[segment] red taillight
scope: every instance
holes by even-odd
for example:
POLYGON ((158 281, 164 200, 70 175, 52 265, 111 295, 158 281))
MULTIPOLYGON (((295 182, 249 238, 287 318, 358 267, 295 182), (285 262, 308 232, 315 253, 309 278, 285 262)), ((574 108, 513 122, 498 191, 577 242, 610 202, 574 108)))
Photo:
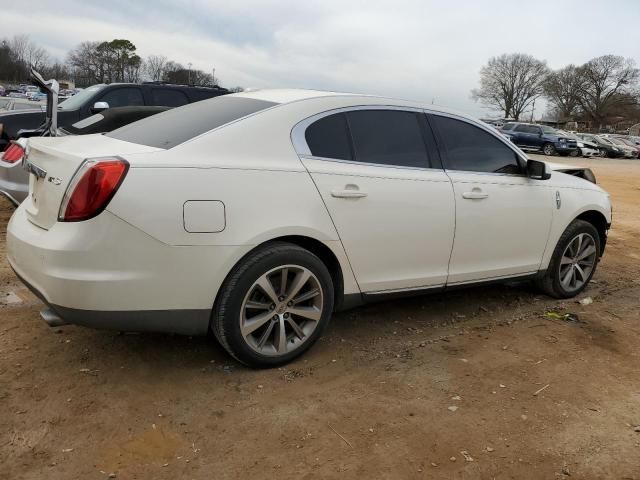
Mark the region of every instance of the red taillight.
POLYGON ((13 142, 4 152, 1 158, 4 162, 10 163, 12 164, 21 161, 24 155, 24 149, 19 145, 13 142))
POLYGON ((59 215, 59 221, 83 221, 94 217, 102 212, 116 192, 128 171, 129 165, 125 160, 113 158, 86 160, 75 174, 65 193, 59 215))

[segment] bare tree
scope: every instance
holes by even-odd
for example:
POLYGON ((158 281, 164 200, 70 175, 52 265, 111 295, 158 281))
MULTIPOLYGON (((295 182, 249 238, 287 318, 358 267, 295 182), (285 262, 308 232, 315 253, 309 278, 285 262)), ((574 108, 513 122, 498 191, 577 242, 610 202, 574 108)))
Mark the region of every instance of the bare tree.
POLYGON ((583 109, 601 128, 607 116, 615 109, 629 102, 632 97, 630 94, 635 93, 640 75, 640 70, 636 68, 633 60, 613 55, 605 55, 591 60, 579 68, 579 74, 584 78, 580 88, 579 102, 583 109))
POLYGON ((518 120, 520 116, 536 98, 543 94, 543 83, 549 71, 544 61, 537 60, 531 55, 515 53, 516 54, 504 54, 498 57, 494 57, 480 70, 480 88, 472 90, 472 98, 492 108, 497 108, 503 111, 506 119, 512 117, 518 120))
POLYGON ((26 63, 27 52, 30 44, 31 43, 27 35, 22 34, 20 35, 15 35, 9 43, 9 46, 15 59, 19 63, 26 63))
POLYGON ((163 79, 168 61, 167 57, 159 55, 149 55, 144 62, 144 71, 149 78, 153 81, 159 81, 163 79))
POLYGON ((549 100, 559 118, 567 119, 574 115, 580 104, 580 93, 583 87, 583 78, 579 68, 574 65, 568 65, 562 69, 549 73, 543 84, 545 97, 549 100))

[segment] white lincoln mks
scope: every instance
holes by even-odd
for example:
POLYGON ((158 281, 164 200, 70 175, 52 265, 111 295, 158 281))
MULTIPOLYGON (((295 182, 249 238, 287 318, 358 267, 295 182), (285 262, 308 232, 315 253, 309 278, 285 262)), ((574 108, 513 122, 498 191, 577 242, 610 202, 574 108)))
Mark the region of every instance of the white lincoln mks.
POLYGON ((333 311, 391 295, 429 291, 505 279, 532 279, 551 297, 572 297, 583 290, 593 275, 605 245, 612 215, 609 197, 596 183, 528 158, 499 133, 475 120, 431 106, 380 97, 297 90, 269 90, 223 96, 167 111, 103 135, 30 139, 26 146, 24 166, 30 173, 29 196, 13 214, 7 229, 8 260, 19 277, 49 306, 41 314, 50 325, 69 323, 110 329, 205 334, 210 330, 230 355, 249 366, 273 366, 289 361, 310 347, 320 336, 333 311))

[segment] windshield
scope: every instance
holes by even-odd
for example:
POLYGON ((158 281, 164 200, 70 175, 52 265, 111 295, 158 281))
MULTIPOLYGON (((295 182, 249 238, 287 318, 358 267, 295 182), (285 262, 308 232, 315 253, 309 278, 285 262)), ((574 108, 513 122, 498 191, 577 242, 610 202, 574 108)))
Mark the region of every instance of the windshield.
POLYGON ((80 108, 90 98, 99 91, 103 89, 107 85, 95 85, 87 88, 81 91, 75 95, 67 99, 61 104, 58 107, 59 110, 74 110, 80 108))

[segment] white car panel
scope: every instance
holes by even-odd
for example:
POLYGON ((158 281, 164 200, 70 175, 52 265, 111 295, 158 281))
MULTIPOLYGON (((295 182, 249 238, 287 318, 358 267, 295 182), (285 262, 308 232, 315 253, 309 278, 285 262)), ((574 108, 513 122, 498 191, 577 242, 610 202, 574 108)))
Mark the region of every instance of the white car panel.
POLYGON ((304 164, 309 171, 335 223, 361 289, 367 292, 445 285, 447 277, 447 268, 453 240, 455 214, 452 188, 449 180, 443 170, 401 168, 330 161, 303 157, 304 164))
POLYGON ((448 171, 455 191, 456 213, 456 232, 449 270, 448 284, 461 283, 492 278, 535 273, 539 269, 549 232, 554 198, 545 180, 533 180, 523 176, 453 171, 448 171))

